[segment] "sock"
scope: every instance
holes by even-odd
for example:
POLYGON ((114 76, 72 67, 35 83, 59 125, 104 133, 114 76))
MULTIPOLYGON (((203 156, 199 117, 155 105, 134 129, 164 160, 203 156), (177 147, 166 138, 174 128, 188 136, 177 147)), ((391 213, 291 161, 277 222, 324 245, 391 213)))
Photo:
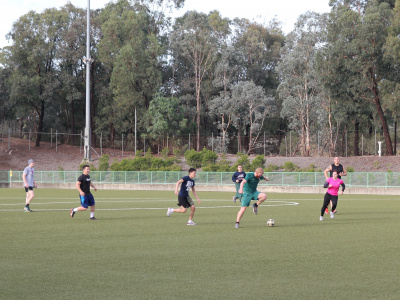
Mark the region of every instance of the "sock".
POLYGON ((259 204, 255 203, 255 207, 258 207, 258 205, 259 204))
POLYGON ((93 218, 94 216, 94 212, 90 212, 90 218, 93 218))
POLYGON ((236 222, 236 224, 239 224, 239 222, 236 222))
POLYGON ((76 212, 79 210, 77 208, 73 208, 73 211, 76 212))
POLYGON ((29 204, 26 204, 26 207, 29 207, 29 204))

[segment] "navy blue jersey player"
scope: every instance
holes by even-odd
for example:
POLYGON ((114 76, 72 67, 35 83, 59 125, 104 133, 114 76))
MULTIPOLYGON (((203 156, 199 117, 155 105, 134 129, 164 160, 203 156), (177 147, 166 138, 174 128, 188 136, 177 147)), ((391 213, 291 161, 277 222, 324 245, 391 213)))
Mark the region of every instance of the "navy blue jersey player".
POLYGON ((195 183, 193 179, 196 177, 196 169, 190 167, 189 171, 189 175, 181 178, 176 184, 175 193, 178 197, 178 206, 181 207, 176 209, 168 208, 167 213, 168 218, 173 212, 184 213, 187 211, 187 208, 190 208, 190 215, 188 220, 187 225, 197 225, 193 221, 193 217, 196 209, 192 199, 189 195, 190 188, 200 205, 201 202, 195 190, 195 183), (178 188, 180 184, 180 189, 178 188))
POLYGON ((242 165, 238 165, 238 171, 233 174, 232 179, 232 180, 235 184, 236 192, 235 196, 233 196, 233 202, 235 203, 238 198, 240 202, 242 199, 243 194, 241 194, 238 192, 240 188, 240 184, 244 178, 245 178, 246 174, 243 170, 243 169, 242 165))

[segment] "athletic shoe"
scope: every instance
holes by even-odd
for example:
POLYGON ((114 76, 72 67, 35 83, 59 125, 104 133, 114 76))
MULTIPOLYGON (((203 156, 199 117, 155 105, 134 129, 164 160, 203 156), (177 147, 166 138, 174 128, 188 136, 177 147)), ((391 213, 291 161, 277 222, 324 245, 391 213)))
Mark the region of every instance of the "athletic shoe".
POLYGON ((330 212, 330 217, 333 218, 334 218, 334 212, 330 212))
POLYGON ((329 211, 327 207, 325 210, 325 214, 329 214, 329 211))
POLYGON ((323 217, 321 215, 319 219, 321 221, 323 221, 323 217))
POLYGON ((233 228, 239 228, 239 223, 235 223, 235 227, 233 228))
POLYGON ((258 207, 256 203, 254 203, 253 206, 253 210, 254 214, 256 214, 257 216, 258 207))
POLYGON ((188 225, 198 225, 192 221, 188 221, 187 224, 188 225))
POLYGON ((73 208, 71 208, 70 215, 73 219, 75 213, 75 211, 74 213, 73 208))
POLYGON ((233 197, 233 203, 236 203, 237 198, 234 196, 233 197))
POLYGON ((337 212, 336 208, 333 212, 335 215, 337 212))
POLYGON ((168 208, 167 213, 168 218, 170 215, 171 217, 172 212, 173 214, 173 209, 172 208, 168 208))
POLYGON ((91 217, 90 220, 98 220, 94 217, 91 217))
POLYGON ((24 211, 27 212, 32 212, 32 210, 30 208, 26 206, 25 208, 24 206, 24 211))

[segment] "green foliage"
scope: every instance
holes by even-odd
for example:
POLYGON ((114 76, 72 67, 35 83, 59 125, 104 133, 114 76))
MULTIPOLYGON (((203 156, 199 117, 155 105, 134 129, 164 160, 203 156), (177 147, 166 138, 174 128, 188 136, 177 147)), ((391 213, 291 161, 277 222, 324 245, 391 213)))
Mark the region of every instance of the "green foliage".
POLYGON ((346 168, 346 172, 354 172, 355 171, 353 167, 349 166, 347 167, 346 168))
POLYGON ((146 154, 143 158, 142 156, 137 156, 132 159, 127 159, 129 158, 124 159, 119 162, 116 161, 112 163, 110 170, 113 171, 181 171, 182 169, 181 167, 175 164, 174 163, 174 158, 164 159, 152 156, 146 154))
POLYGON ((167 159, 169 155, 169 148, 165 147, 167 148, 162 149, 161 153, 160 153, 162 158, 165 159, 167 159))
POLYGON ((185 158, 187 163, 190 167, 196 168, 200 168, 202 165, 202 157, 201 152, 197 152, 196 150, 192 149, 191 150, 187 150, 184 155, 185 158))
POLYGON ((80 163, 79 168, 79 172, 80 170, 81 172, 84 165, 89 165, 91 171, 95 171, 97 170, 93 163, 91 163, 87 160, 85 159, 80 163))
POLYGON ((237 160, 235 164, 230 168, 230 171, 234 172, 238 170, 237 169, 238 165, 239 165, 243 166, 243 170, 246 172, 250 171, 251 165, 249 160, 248 155, 238 152, 237 155, 237 160))
POLYGON ((287 163, 286 161, 282 167, 281 165, 281 168, 288 172, 292 172, 299 169, 299 167, 295 164, 293 162, 287 161, 287 163))
POLYGON ((203 148, 202 152, 201 150, 202 161, 202 165, 206 166, 211 164, 215 164, 216 161, 218 157, 218 155, 214 152, 205 148, 203 148))
POLYGON ((381 167, 381 163, 379 161, 375 161, 373 164, 373 168, 375 169, 379 169, 381 167))
POLYGON ((231 169, 229 162, 226 158, 226 154, 222 154, 221 157, 221 159, 215 164, 210 164, 202 168, 202 171, 213 172, 229 172, 231 169))
POLYGON ((257 155, 252 162, 250 166, 250 169, 253 171, 260 167, 263 168, 264 168, 265 161, 266 161, 264 156, 262 155, 257 155))
POLYGON ((101 158, 100 156, 99 163, 99 171, 107 171, 110 167, 109 161, 110 157, 108 154, 104 154, 101 158))
POLYGON ((280 170, 279 169, 279 167, 280 166, 271 164, 267 166, 264 170, 266 172, 272 172, 280 170))

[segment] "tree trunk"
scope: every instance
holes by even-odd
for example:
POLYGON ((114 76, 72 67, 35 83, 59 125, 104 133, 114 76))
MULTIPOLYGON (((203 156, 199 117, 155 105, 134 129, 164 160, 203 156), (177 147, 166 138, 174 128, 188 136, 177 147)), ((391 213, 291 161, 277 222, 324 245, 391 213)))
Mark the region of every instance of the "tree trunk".
POLYGON ((359 150, 359 122, 360 121, 356 120, 354 126, 355 133, 354 138, 354 156, 358 156, 360 155, 359 150))
POLYGON ((40 111, 37 113, 39 113, 38 128, 37 137, 35 145, 35 147, 39 147, 40 146, 41 138, 42 135, 41 134, 43 130, 44 113, 45 107, 44 101, 42 99, 41 104, 40 111))
POLYGON ((389 131, 387 124, 382 107, 380 102, 380 98, 378 92, 377 84, 372 70, 370 70, 370 74, 373 84, 372 90, 374 94, 374 102, 378 113, 381 120, 383 132, 385 140, 386 146, 386 155, 393 155, 393 151, 391 139, 389 131))

